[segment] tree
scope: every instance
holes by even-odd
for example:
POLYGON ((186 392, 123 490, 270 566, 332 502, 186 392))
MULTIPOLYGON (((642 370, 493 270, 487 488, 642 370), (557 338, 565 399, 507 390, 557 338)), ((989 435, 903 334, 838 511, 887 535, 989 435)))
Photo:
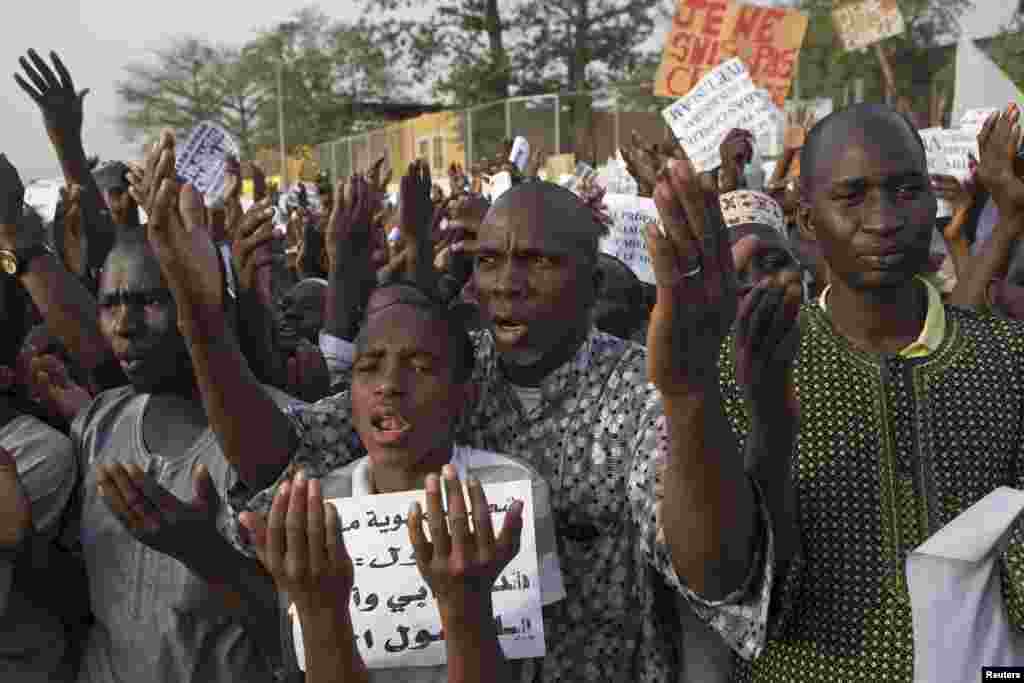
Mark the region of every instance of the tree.
POLYGON ((125 67, 128 79, 116 82, 116 91, 125 109, 118 118, 119 127, 127 141, 154 137, 163 127, 170 127, 182 134, 204 119, 221 120, 223 92, 216 75, 228 59, 224 51, 198 38, 186 37, 173 40, 168 47, 153 52, 154 62, 131 64, 125 67))
POLYGON ((1024 90, 1024 13, 1017 13, 1008 25, 996 36, 992 40, 987 49, 992 58, 1018 87, 1024 90))
MULTIPOLYGON (((904 35, 888 39, 881 45, 887 52, 900 93, 909 97, 916 111, 927 112, 936 91, 951 94, 954 75, 952 52, 941 47, 954 41, 959 32, 959 17, 971 4, 970 0, 897 0, 907 28, 904 35)), ((833 29, 831 13, 836 3, 832 0, 800 0, 800 9, 810 15, 810 21, 800 54, 798 78, 801 97, 829 97, 841 101, 850 84, 863 78, 865 98, 871 100, 883 100, 886 96, 884 82, 879 61, 874 50, 847 52, 843 50, 833 29)))

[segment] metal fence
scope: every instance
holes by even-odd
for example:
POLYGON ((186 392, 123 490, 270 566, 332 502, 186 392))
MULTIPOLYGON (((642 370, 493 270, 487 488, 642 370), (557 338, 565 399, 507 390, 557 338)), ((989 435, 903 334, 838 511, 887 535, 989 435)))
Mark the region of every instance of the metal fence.
POLYGON ((667 139, 672 135, 659 113, 671 100, 652 96, 650 83, 615 87, 606 90, 514 97, 465 109, 429 114, 357 135, 340 138, 317 146, 316 157, 319 167, 334 180, 368 168, 377 159, 384 156, 392 169, 402 169, 417 158, 429 159, 434 177, 443 177, 450 163, 458 163, 469 169, 475 164, 495 157, 500 151, 504 140, 523 135, 546 155, 574 154, 577 159, 599 164, 614 154, 616 149, 635 131, 650 142, 667 139))

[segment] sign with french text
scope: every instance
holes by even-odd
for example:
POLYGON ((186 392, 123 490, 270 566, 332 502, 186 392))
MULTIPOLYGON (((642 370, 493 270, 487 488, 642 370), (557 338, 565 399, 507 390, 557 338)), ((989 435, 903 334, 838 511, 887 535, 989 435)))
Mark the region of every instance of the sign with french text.
POLYGON ((606 194, 603 200, 612 221, 609 235, 600 240, 600 250, 623 261, 637 276, 641 281, 650 284, 656 284, 653 267, 646 244, 645 228, 649 223, 660 224, 660 220, 653 198, 619 194, 606 194))
POLYGON ((721 165, 719 148, 727 133, 734 128, 746 129, 757 138, 771 133, 778 125, 779 112, 765 92, 755 86, 743 61, 738 58, 733 58, 706 74, 693 89, 662 112, 662 116, 672 130, 698 172, 708 171, 721 165))
POLYGON ((225 186, 226 157, 230 155, 237 158, 239 154, 238 147, 228 132, 215 123, 207 121, 199 124, 193 129, 185 143, 176 149, 176 162, 175 173, 180 180, 191 184, 206 197, 209 204, 222 198, 225 186))
MULTIPOLYGON (((929 175, 949 175, 955 177, 962 182, 970 176, 969 155, 978 156, 978 145, 975 133, 968 129, 953 129, 932 128, 919 131, 925 146, 929 175)), ((952 215, 952 207, 944 200, 938 199, 938 217, 948 217, 952 215)))

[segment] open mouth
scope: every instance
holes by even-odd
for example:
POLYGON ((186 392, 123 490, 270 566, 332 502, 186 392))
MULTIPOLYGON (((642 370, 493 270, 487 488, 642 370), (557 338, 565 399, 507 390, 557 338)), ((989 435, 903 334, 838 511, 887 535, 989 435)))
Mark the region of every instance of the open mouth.
POLYGON ((893 253, 869 255, 863 258, 871 265, 882 268, 891 268, 897 266, 905 261, 907 256, 905 252, 891 252, 893 253))
POLYGON ((517 340, 522 338, 527 333, 527 325, 519 321, 507 318, 495 317, 493 322, 495 333, 507 340, 517 340))
POLYGON ((392 411, 384 411, 371 416, 371 425, 375 431, 377 440, 386 443, 392 443, 401 440, 411 429, 411 424, 402 416, 396 412, 392 411))

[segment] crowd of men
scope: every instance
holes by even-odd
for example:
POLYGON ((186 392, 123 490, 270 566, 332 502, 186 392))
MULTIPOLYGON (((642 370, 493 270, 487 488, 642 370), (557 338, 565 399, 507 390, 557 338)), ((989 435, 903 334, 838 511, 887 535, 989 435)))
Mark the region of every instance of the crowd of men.
MULTIPOLYGON (((401 170, 397 207, 387 201, 391 173, 382 164, 320 189, 315 211, 304 196, 295 200, 283 235, 260 169, 243 160, 255 180, 255 203, 241 208, 242 164, 230 162, 224 201, 214 204, 175 177, 176 140, 166 131, 141 163, 90 164, 81 136, 84 97, 59 57, 28 52, 15 79, 39 107, 67 184, 51 225, 26 206, 17 169, 0 156, 0 679, 11 682, 448 681, 637 681, 905 681, 914 676, 915 647, 904 563, 909 552, 997 486, 1024 486, 1024 252, 1024 159, 1017 105, 991 116, 981 131, 976 171, 968 182, 928 175, 924 144, 911 120, 882 104, 854 104, 819 121, 791 120, 783 158, 763 187, 747 187, 755 140, 739 129, 722 140, 720 168, 698 174, 680 147, 635 139, 621 152, 642 196, 652 197, 662 220, 645 234, 658 285, 648 286, 599 246, 608 229, 599 186, 568 189, 499 158, 467 173, 453 165, 448 196, 437 188, 424 161, 401 170), (332 499, 425 489, 426 509, 414 505, 406 522, 417 565, 442 618, 446 665, 384 669, 365 667, 350 613, 355 570, 332 499), (498 642, 491 588, 520 548, 524 507, 514 504, 500 529, 493 528, 483 484, 529 480, 540 565, 546 655, 537 659, 506 659, 498 642), (483 174, 511 172, 514 186, 492 202, 480 193, 483 174), (953 219, 937 220, 937 198, 952 202, 953 219), (296 656, 293 621, 301 624, 303 662, 296 656)), ((999 559, 1006 612, 1013 628, 1024 629, 1024 531, 1016 525, 999 559)))

